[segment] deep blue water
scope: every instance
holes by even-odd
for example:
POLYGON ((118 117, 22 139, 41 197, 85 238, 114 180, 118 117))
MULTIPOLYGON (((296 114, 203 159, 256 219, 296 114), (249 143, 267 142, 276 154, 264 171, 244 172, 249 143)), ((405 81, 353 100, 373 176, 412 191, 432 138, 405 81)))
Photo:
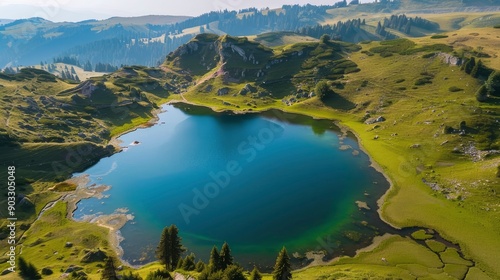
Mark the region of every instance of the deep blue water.
MULTIPOLYGON (((154 251, 163 227, 173 224, 178 226, 184 245, 205 261, 213 245, 221 246, 224 241, 228 242, 237 261, 244 265, 253 262, 263 266, 272 265, 280 248, 285 245, 290 253, 297 252, 304 253, 309 250, 324 250, 332 255, 366 243, 376 232, 376 200, 388 187, 383 176, 370 167, 369 159, 364 153, 354 156, 352 150, 340 151, 339 131, 332 127, 331 121, 315 121, 305 117, 280 113, 274 111, 263 114, 236 115, 232 114, 198 113, 196 108, 182 110, 166 104, 158 125, 145 129, 140 129, 122 136, 123 146, 127 146, 134 141, 139 141, 140 145, 130 146, 124 151, 102 160, 83 174, 89 174, 93 183, 110 185, 109 197, 100 200, 94 198, 81 201, 75 214, 76 218, 95 213, 112 214, 117 208, 127 208, 136 218, 122 229, 124 258, 132 264, 140 264, 154 260, 154 251), (359 210, 356 204, 357 199, 368 203, 372 211, 359 210), (358 232, 363 240, 348 239, 346 232, 358 232)), ((359 150, 356 140, 348 136, 342 143, 359 150)))

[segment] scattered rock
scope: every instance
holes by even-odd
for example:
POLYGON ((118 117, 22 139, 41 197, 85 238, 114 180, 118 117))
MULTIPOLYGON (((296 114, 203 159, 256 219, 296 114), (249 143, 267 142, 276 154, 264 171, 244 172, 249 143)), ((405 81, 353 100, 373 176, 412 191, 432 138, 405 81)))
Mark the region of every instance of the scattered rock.
POLYGON ((105 260, 107 257, 107 256, 104 252, 99 249, 95 250, 97 251, 91 251, 85 254, 82 258, 81 262, 84 263, 100 262, 105 260))
POLYGON ((208 93, 212 91, 213 90, 213 86, 211 85, 209 85, 203 90, 208 93))
POLYGON ((227 95, 229 93, 230 89, 226 87, 225 87, 223 88, 222 88, 217 91, 217 95, 220 96, 227 95))
POLYGON ((342 145, 338 148, 343 151, 348 150, 353 148, 349 145, 342 145))
POLYGON ((360 201, 356 201, 355 203, 357 204, 358 208, 362 209, 371 210, 371 209, 367 204, 366 202, 360 201))
POLYGON ((63 272, 66 273, 71 273, 77 271, 83 270, 83 267, 72 265, 71 265, 63 272))
POLYGON ((373 124, 386 121, 386 119, 382 116, 380 116, 376 118, 371 118, 365 121, 365 124, 373 124))
POLYGON ((41 274, 44 275, 52 275, 53 273, 52 269, 48 268, 49 267, 45 267, 41 269, 41 274))
POLYGON ((416 149, 421 148, 421 145, 419 144, 414 144, 409 147, 412 149, 416 149))
POLYGON ((71 248, 73 245, 74 244, 70 242, 66 242, 65 244, 65 248, 71 248))

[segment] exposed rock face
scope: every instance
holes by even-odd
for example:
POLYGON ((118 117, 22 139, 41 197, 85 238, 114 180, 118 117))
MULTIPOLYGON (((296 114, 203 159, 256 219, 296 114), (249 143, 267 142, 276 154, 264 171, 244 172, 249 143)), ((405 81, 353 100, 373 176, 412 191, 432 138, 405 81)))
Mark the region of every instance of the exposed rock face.
POLYGON ((463 62, 462 58, 457 57, 446 53, 439 53, 438 55, 442 60, 445 63, 455 66, 459 66, 463 64, 463 62))
POLYGON ((206 93, 207 91, 207 93, 212 91, 213 90, 213 86, 212 85, 208 85, 204 90, 206 93))
POLYGON ((371 118, 365 121, 365 124, 373 124, 381 122, 384 122, 386 119, 382 116, 380 116, 376 118, 371 118))
POLYGON ((190 54, 198 50, 199 48, 199 46, 197 42, 194 42, 192 41, 182 46, 178 49, 178 55, 183 56, 181 55, 190 54))
POLYGON ((85 254, 82 258, 81 262, 84 263, 100 262, 105 260, 107 257, 105 253, 99 249, 95 250, 97 251, 91 251, 85 254))
POLYGON ((249 93, 253 93, 257 92, 257 89, 251 85, 250 84, 246 84, 244 88, 238 93, 241 95, 245 95, 249 93))
POLYGON ((223 96, 228 94, 230 90, 229 88, 225 87, 223 88, 222 88, 217 91, 217 95, 219 96, 223 96))

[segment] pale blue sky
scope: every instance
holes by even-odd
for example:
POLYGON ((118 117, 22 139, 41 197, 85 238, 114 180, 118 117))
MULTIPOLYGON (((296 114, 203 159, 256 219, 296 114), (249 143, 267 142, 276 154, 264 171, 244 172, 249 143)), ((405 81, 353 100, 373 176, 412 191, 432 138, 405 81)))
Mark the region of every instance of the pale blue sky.
MULTIPOLYGON (((209 11, 222 9, 235 10, 254 6, 259 8, 266 7, 274 8, 279 7, 284 4, 306 4, 308 3, 317 5, 326 4, 331 4, 340 1, 338 0, 254 0, 250 1, 246 0, 139 0, 28 0, 0 0, 0 19, 14 19, 34 17, 41 17, 53 21, 79 21, 91 18, 99 19, 103 19, 115 16, 167 15, 186 15, 195 16, 209 11)), ((361 2, 374 2, 371 0, 365 0, 361 2)))

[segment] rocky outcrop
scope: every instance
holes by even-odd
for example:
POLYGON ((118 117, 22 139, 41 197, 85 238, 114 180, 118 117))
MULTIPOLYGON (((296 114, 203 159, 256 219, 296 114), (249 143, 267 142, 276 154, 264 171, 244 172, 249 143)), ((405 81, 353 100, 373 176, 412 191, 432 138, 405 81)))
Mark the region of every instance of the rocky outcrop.
POLYGON ((438 53, 438 57, 440 57, 444 63, 455 66, 459 66, 463 64, 463 59, 446 53, 438 53))
POLYGON ((229 94, 230 89, 226 87, 225 87, 223 88, 222 88, 217 91, 217 95, 219 96, 223 96, 229 94))
POLYGON ((88 252, 82 257, 81 262, 84 263, 100 262, 104 261, 107 257, 107 256, 104 252, 99 249, 96 249, 98 250, 88 252))
POLYGON ((380 116, 376 118, 371 118, 365 121, 365 124, 373 124, 383 122, 387 120, 382 116, 380 116))
POLYGON ((244 88, 243 87, 239 93, 241 95, 245 95, 249 93, 253 93, 257 92, 257 88, 256 88, 249 84, 246 84, 244 88))

